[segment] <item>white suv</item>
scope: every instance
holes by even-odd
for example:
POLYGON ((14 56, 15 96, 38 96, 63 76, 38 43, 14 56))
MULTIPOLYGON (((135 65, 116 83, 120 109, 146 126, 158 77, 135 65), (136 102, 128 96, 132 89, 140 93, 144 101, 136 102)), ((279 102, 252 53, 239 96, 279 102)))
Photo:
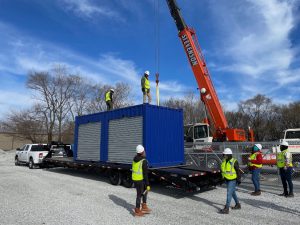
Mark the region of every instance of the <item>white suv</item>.
POLYGON ((49 154, 49 150, 47 144, 27 144, 23 146, 21 147, 23 148, 17 148, 15 156, 15 165, 19 165, 22 163, 29 165, 30 170, 31 169, 35 167, 37 165, 41 166, 43 162, 43 159, 49 154))

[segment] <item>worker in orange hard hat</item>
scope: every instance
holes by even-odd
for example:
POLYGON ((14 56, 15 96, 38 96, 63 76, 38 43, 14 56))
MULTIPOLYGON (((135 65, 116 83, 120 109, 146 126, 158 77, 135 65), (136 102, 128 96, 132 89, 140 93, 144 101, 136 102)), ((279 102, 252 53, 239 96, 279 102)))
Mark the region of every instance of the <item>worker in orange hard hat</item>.
POLYGON ((150 73, 147 69, 147 71, 145 71, 143 77, 141 79, 141 87, 143 94, 143 103, 146 103, 146 99, 148 96, 148 102, 150 105, 151 101, 152 97, 151 99, 150 88, 150 84, 149 77, 150 73))
POLYGON ((249 158, 249 163, 248 165, 250 170, 252 174, 252 181, 256 190, 250 194, 256 196, 261 195, 260 184, 260 174, 262 167, 262 152, 261 154, 262 145, 260 144, 255 144, 252 148, 252 153, 249 158))
POLYGON ((136 153, 137 153, 133 160, 132 167, 132 179, 134 183, 136 190, 137 194, 136 201, 136 207, 134 211, 136 217, 137 216, 142 216, 147 213, 150 213, 151 210, 148 208, 147 203, 147 192, 150 191, 149 181, 148 176, 148 162, 146 159, 146 155, 144 147, 142 145, 138 145, 136 148, 136 153), (142 200, 142 207, 140 207, 141 205, 141 198, 142 200))

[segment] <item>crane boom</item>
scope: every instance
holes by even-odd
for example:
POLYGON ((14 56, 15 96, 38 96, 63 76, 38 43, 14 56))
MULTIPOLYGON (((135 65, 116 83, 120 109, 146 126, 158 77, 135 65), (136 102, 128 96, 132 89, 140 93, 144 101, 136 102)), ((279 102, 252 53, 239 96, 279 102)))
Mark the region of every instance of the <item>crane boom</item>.
POLYGON ((181 14, 180 9, 177 4, 175 0, 166 0, 170 10, 171 15, 174 20, 178 30, 178 35, 182 43, 190 64, 198 85, 199 89, 201 92, 201 100, 205 105, 213 123, 215 130, 214 139, 222 141, 226 140, 231 141, 246 141, 246 132, 242 129, 236 129, 228 128, 228 124, 212 82, 210 76, 209 72, 207 68, 206 63, 201 50, 195 31, 191 28, 187 26, 181 14))

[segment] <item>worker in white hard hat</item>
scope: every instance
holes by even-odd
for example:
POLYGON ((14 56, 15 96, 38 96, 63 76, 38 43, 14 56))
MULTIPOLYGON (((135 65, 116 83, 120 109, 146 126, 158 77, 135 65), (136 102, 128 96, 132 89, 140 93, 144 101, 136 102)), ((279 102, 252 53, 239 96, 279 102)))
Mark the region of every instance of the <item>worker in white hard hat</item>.
POLYGON ((254 192, 251 193, 251 195, 256 196, 261 195, 260 184, 260 174, 262 167, 262 152, 261 154, 262 145, 257 143, 252 148, 252 152, 249 158, 249 160, 248 167, 252 174, 252 180, 254 187, 254 192))
POLYGON ((148 102, 150 105, 151 101, 152 97, 151 99, 150 88, 150 84, 149 77, 150 73, 148 70, 144 72, 144 74, 141 79, 141 87, 143 95, 143 103, 146 103, 146 99, 148 96, 148 102))
POLYGON ((229 209, 232 198, 233 198, 235 202, 235 206, 231 208, 235 210, 241 209, 241 205, 238 199, 236 192, 236 185, 239 185, 241 182, 241 178, 239 166, 238 161, 234 158, 232 156, 232 150, 229 148, 225 148, 223 152, 223 156, 224 158, 222 162, 221 167, 222 176, 226 183, 227 187, 227 198, 225 208, 220 210, 221 215, 222 214, 227 214, 229 213, 229 209))
POLYGON ((105 100, 107 107, 107 111, 109 111, 113 109, 113 103, 114 103, 113 99, 114 89, 112 89, 108 90, 105 94, 105 100))
POLYGON ((292 156, 289 152, 288 149, 289 144, 285 141, 282 141, 280 144, 280 152, 277 153, 277 166, 279 169, 281 179, 284 191, 280 196, 289 197, 294 197, 293 188, 292 175, 293 171, 292 156), (287 187, 287 186, 289 186, 289 193, 287 187))
POLYGON ((136 199, 136 206, 134 212, 136 217, 137 216, 142 216, 145 214, 150 213, 151 210, 148 208, 147 203, 147 192, 150 191, 150 188, 148 176, 148 163, 146 159, 146 155, 144 147, 142 145, 138 145, 136 148, 136 155, 133 160, 132 167, 132 179, 134 183, 136 190, 137 194, 136 199), (141 198, 142 200, 142 205, 141 202, 141 198))

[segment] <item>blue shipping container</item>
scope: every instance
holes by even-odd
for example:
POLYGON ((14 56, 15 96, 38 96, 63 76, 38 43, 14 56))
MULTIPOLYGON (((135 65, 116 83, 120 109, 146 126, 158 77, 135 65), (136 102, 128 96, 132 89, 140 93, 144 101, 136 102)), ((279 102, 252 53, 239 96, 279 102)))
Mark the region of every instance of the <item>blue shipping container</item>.
POLYGON ((74 160, 96 161, 131 164, 133 158, 135 154, 135 148, 138 144, 142 144, 146 150, 146 156, 149 162, 150 167, 156 168, 159 167, 179 165, 184 163, 184 150, 183 127, 183 113, 181 109, 174 109, 146 104, 135 106, 82 116, 76 117, 75 125, 74 160))

